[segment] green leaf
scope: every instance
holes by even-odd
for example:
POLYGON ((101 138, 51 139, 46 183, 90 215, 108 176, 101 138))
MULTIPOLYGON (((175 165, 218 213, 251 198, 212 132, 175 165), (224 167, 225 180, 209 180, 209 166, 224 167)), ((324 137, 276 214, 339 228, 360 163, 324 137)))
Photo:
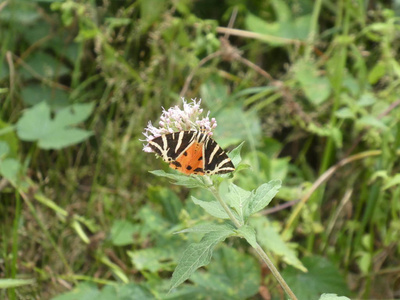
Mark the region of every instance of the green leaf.
POLYGON ((114 285, 105 285, 101 291, 95 283, 89 283, 85 282, 83 283, 79 283, 73 290, 57 296, 51 299, 54 300, 94 300, 92 299, 101 300, 107 300, 111 299, 116 300, 125 300, 132 299, 133 294, 135 299, 152 300, 155 298, 146 288, 134 283, 114 285))
POLYGON ((1 159, 7 155, 9 153, 10 149, 10 148, 7 142, 1 141, 0 142, 0 159, 1 159))
POLYGON ((4 289, 17 287, 26 285, 30 285, 35 283, 35 280, 33 279, 0 279, 0 289, 4 289))
POLYGON ((353 119, 355 118, 355 114, 354 113, 351 109, 347 107, 344 107, 339 109, 335 112, 335 116, 338 118, 347 119, 353 119))
POLYGON ((210 262, 212 255, 214 249, 217 244, 223 241, 228 237, 234 233, 232 226, 226 225, 221 225, 219 231, 213 231, 205 234, 200 242, 191 244, 188 247, 184 252, 172 276, 170 287, 170 291, 178 286, 186 280, 199 268, 206 265, 210 262))
POLYGON ((71 128, 70 126, 75 125, 86 119, 93 108, 93 104, 76 104, 63 109, 56 114, 54 119, 51 119, 51 113, 50 108, 47 103, 42 102, 25 111, 23 115, 19 120, 17 124, 17 134, 22 140, 29 141, 38 141, 39 148, 48 149, 58 149, 75 144, 84 140, 93 134, 91 132, 76 128, 71 128))
POLYGON ((322 294, 320 298, 318 299, 321 300, 351 300, 350 298, 343 296, 338 296, 335 294, 322 294))
POLYGON ((278 192, 281 186, 281 180, 273 180, 269 182, 264 184, 263 184, 257 188, 255 192, 252 196, 249 205, 249 215, 251 215, 263 209, 268 205, 278 192))
POLYGON ((217 218, 228 219, 230 219, 228 215, 222 207, 217 201, 206 201, 200 200, 192 196, 191 198, 195 204, 200 206, 207 212, 211 215, 217 218))
POLYGON ((24 87, 21 92, 21 96, 25 104, 32 106, 37 104, 43 101, 46 101, 50 107, 54 109, 67 106, 68 104, 68 95, 65 91, 48 87, 48 86, 36 84, 32 84, 24 87))
POLYGON ((241 236, 246 239, 249 244, 254 248, 256 248, 258 245, 256 238, 256 233, 254 228, 248 225, 244 225, 237 229, 236 232, 241 236))
POLYGON ((308 273, 304 273, 291 267, 290 266, 283 271, 282 275, 288 284, 299 299, 318 299, 322 293, 333 293, 345 295, 349 295, 350 294, 345 282, 344 278, 333 264, 324 258, 316 256, 306 257, 302 260, 304 266, 308 269, 308 273))
POLYGON ((205 223, 207 224, 202 224, 176 232, 175 233, 175 234, 184 233, 194 232, 195 233, 206 233, 214 231, 220 231, 221 229, 221 225, 217 225, 213 223, 205 223))
POLYGON ((304 61, 298 61, 294 67, 294 71, 296 79, 300 84, 305 94, 310 102, 315 105, 319 105, 327 100, 331 92, 331 88, 329 80, 326 76, 320 75, 314 64, 304 61))
POLYGON ((190 176, 186 175, 178 174, 167 173, 162 170, 157 170, 153 171, 148 171, 152 174, 157 176, 164 177, 175 180, 174 184, 179 185, 185 186, 189 188, 194 188, 199 187, 203 188, 207 186, 203 182, 199 177, 200 176, 190 176))
POLYGON ((250 221, 250 225, 254 227, 256 231, 256 235, 260 245, 264 248, 282 257, 283 260, 287 263, 304 272, 308 271, 297 257, 296 252, 285 243, 279 234, 273 226, 264 218, 251 218, 250 221))
POLYGON ((240 163, 242 159, 240 153, 242 148, 244 144, 244 142, 243 142, 240 144, 229 153, 229 157, 231 158, 232 162, 235 167, 236 168, 240 163))
POLYGON ((239 217, 241 221, 242 224, 244 220, 244 216, 247 215, 248 207, 251 195, 251 192, 247 191, 232 183, 230 183, 228 187, 228 193, 224 193, 220 188, 220 193, 222 198, 233 208, 234 208, 239 217))
POLYGON ((168 246, 162 246, 134 251, 128 251, 128 255, 129 255, 131 259, 133 264, 138 271, 147 270, 153 273, 160 271, 172 271, 179 257, 180 249, 175 246, 177 245, 173 244, 168 246))
POLYGON ((20 171, 21 167, 21 166, 20 162, 12 158, 7 158, 2 161, 0 161, 0 174, 3 176, 13 184, 16 185, 18 180, 18 175, 20 171))
POLYGON ((387 130, 388 128, 382 121, 373 116, 369 115, 365 116, 364 116, 357 120, 356 119, 356 124, 365 127, 370 126, 379 129, 387 130))
POLYGON ((135 225, 132 223, 126 220, 115 220, 111 228, 110 237, 113 245, 118 246, 123 246, 131 244, 134 242, 134 234, 138 233, 139 231, 139 225, 135 225))
POLYGON ((63 129, 61 128, 56 131, 50 132, 44 137, 38 140, 38 146, 43 149, 61 149, 66 147, 72 145, 79 143, 85 140, 93 134, 92 132, 84 130, 77 128, 71 128, 63 129))
POLYGON ((233 248, 226 247, 222 247, 222 249, 216 251, 212 263, 208 268, 208 272, 197 272, 191 277, 191 281, 199 286, 201 295, 207 295, 209 299, 238 299, 236 300, 248 299, 257 293, 260 284, 261 276, 260 266, 256 259, 250 255, 241 252, 233 248))

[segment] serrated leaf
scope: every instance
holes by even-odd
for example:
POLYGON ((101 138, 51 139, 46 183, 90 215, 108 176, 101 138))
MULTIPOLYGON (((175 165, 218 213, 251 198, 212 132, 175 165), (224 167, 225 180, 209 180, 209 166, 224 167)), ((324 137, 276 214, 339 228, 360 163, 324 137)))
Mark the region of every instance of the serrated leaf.
POLYGON ((254 248, 256 248, 258 245, 256 238, 256 233, 254 228, 248 225, 243 225, 245 226, 242 226, 236 230, 237 233, 247 240, 248 243, 254 248))
POLYGON ((36 280, 32 279, 0 279, 0 289, 4 289, 17 287, 27 285, 34 284, 36 280))
POLYGON ((229 219, 229 216, 217 201, 206 201, 200 200, 192 196, 191 198, 195 204, 200 206, 207 212, 211 215, 215 217, 225 219, 229 219))
POLYGON ((225 240, 230 235, 234 234, 232 227, 227 225, 221 225, 221 231, 215 231, 205 234, 201 241, 198 243, 190 244, 183 254, 172 276, 170 287, 170 291, 181 284, 186 280, 199 268, 206 265, 210 262, 212 255, 214 249, 217 244, 225 240))
POLYGON ((251 215, 263 209, 268 205, 278 192, 281 186, 281 180, 273 180, 269 182, 261 185, 257 189, 252 196, 250 200, 249 207, 249 215, 251 215))
POLYGON ((350 298, 343 296, 338 296, 335 294, 322 294, 320 298, 318 299, 321 300, 351 300, 350 298))
POLYGON ((242 159, 240 153, 242 148, 244 144, 244 142, 243 142, 240 144, 229 153, 229 156, 232 162, 236 169, 238 167, 242 159))
MULTIPOLYGON (((250 199, 252 193, 241 188, 232 183, 230 183, 228 187, 228 193, 224 193, 220 196, 233 208, 234 208, 239 217, 242 224, 243 224, 244 220, 244 218, 247 214, 249 207, 248 207, 250 199)), ((221 189, 220 192, 221 194, 221 189)))
POLYGON ((213 223, 205 223, 207 224, 202 224, 189 228, 176 232, 175 233, 175 234, 184 233, 194 232, 195 233, 206 233, 214 231, 220 231, 221 229, 221 225, 217 225, 213 223))
POLYGON ((282 257, 285 262, 295 267, 303 272, 308 271, 297 257, 296 252, 285 243, 275 228, 270 225, 264 218, 251 218, 250 221, 250 225, 255 227, 256 232, 257 240, 262 247, 282 257))
POLYGON ((86 139, 92 134, 91 132, 76 128, 71 128, 72 125, 76 125, 88 117, 89 115, 88 111, 92 109, 94 105, 88 104, 76 104, 62 110, 56 114, 54 119, 51 118, 51 113, 50 108, 47 103, 42 102, 25 111, 23 115, 19 120, 16 127, 18 136, 23 140, 28 141, 38 141, 39 147, 46 149, 58 149, 78 143, 86 139))
POLYGON ((333 264, 324 258, 316 256, 306 257, 301 261, 308 270, 308 272, 304 273, 289 266, 283 271, 282 275, 288 284, 299 299, 318 299, 322 293, 333 293, 345 295, 349 295, 349 291, 346 285, 344 278, 333 264))
POLYGON ((207 298, 212 299, 225 299, 236 300, 249 299, 258 292, 261 276, 260 265, 255 258, 247 254, 241 252, 233 248, 224 247, 215 252, 212 264, 207 268, 208 272, 197 272, 191 277, 191 281, 196 284, 201 288, 200 295, 207 295, 207 298))
POLYGON ((204 187, 206 187, 202 180, 197 179, 195 176, 190 176, 178 174, 167 173, 162 170, 156 170, 152 171, 148 171, 152 174, 156 175, 157 176, 164 177, 175 180, 174 184, 185 186, 189 188, 204 187))

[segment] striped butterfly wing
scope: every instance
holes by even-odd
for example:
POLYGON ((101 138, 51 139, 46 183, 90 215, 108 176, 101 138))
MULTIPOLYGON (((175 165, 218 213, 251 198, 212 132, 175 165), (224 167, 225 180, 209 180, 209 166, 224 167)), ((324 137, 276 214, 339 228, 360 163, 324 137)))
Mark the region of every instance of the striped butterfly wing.
POLYGON ((233 163, 231 161, 227 155, 214 140, 200 131, 182 131, 163 135, 154 139, 149 142, 149 146, 166 162, 170 164, 170 167, 176 169, 181 172, 188 175, 193 174, 208 175, 229 173, 235 170, 233 163))
POLYGON ((207 175, 220 174, 228 173, 233 172, 235 168, 231 160, 227 155, 225 151, 212 139, 208 138, 203 146, 204 160, 204 170, 207 175))
POLYGON ((160 156, 162 157, 164 161, 169 163, 176 160, 185 150, 187 148, 192 144, 195 139, 195 131, 182 131, 163 135, 159 137, 154 138, 153 140, 149 142, 149 146, 160 156))

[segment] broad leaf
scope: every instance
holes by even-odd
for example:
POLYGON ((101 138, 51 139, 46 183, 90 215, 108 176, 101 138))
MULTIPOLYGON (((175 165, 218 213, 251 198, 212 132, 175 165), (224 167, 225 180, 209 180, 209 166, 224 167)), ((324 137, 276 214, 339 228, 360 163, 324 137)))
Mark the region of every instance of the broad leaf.
POLYGON ((199 268, 206 265, 210 262, 212 255, 214 249, 217 244, 225 240, 226 238, 234 233, 233 227, 228 225, 221 225, 219 231, 213 231, 206 234, 204 236, 200 242, 191 244, 188 247, 184 252, 172 276, 170 287, 170 291, 181 284, 186 280, 199 268))
POLYGON ((232 162, 236 169, 238 167, 242 159, 240 153, 242 148, 244 144, 244 142, 243 142, 240 144, 229 153, 229 156, 232 161, 232 162))
POLYGON ((248 225, 244 225, 236 230, 237 233, 241 236, 246 239, 249 244, 254 248, 256 248, 258 245, 256 238, 256 233, 254 228, 248 225))
POLYGON ((126 220, 115 220, 111 228, 110 237, 113 245, 118 246, 123 246, 128 245, 133 243, 134 239, 134 234, 139 232, 139 228, 140 226, 136 224, 136 225, 126 220))
POLYGON ((253 218, 249 220, 251 225, 255 227, 257 239, 259 243, 263 248, 263 249, 271 251, 276 254, 282 256, 283 260, 287 263, 295 267, 304 272, 308 271, 297 257, 296 252, 291 248, 284 242, 279 234, 271 224, 264 218, 253 218))
POLYGON ((257 189, 253 194, 250 201, 249 206, 249 215, 251 215, 265 208, 271 201, 277 193, 279 190, 281 186, 281 181, 279 180, 273 180, 269 182, 264 184, 263 184, 257 188, 257 189))
POLYGON ((334 293, 344 295, 350 295, 349 290, 345 282, 344 278, 333 264, 324 258, 317 256, 310 257, 306 257, 302 261, 304 265, 308 270, 307 274, 291 267, 290 266, 283 271, 282 275, 288 284, 299 299, 317 300, 322 293, 334 293))
POLYGON ((179 256, 180 250, 177 245, 172 243, 170 246, 162 246, 134 251, 128 251, 128 255, 131 257, 132 263, 135 267, 135 269, 142 271, 143 270, 147 270, 153 273, 160 271, 172 271, 174 266, 178 260, 179 256))
POLYGON ((229 216, 217 201, 206 201, 200 200, 192 196, 192 199, 195 204, 200 206, 207 212, 211 215, 217 218, 228 219, 229 219, 229 216))
POLYGON ((235 299, 239 300, 248 299, 257 293, 260 284, 261 274, 260 265, 255 258, 247 254, 240 252, 233 248, 224 247, 217 251, 216 251, 212 262, 208 268, 207 272, 198 271, 191 277, 191 281, 201 287, 201 295, 206 295, 211 299, 224 299, 228 300, 235 299))
POLYGON ((25 111, 23 115, 19 120, 17 124, 17 134, 22 140, 29 141, 38 141, 39 148, 48 149, 59 149, 81 142, 93 134, 91 132, 76 128, 71 128, 72 125, 76 125, 86 119, 93 109, 93 104, 76 104, 65 108, 58 112, 52 120, 51 115, 51 110, 47 103, 42 102, 25 111))
POLYGON ((315 105, 319 105, 327 100, 331 92, 331 86, 329 80, 326 76, 320 75, 314 64, 304 61, 300 61, 296 63, 294 68, 295 74, 296 79, 300 84, 305 94, 310 102, 315 105))
POLYGON ((244 220, 244 218, 247 214, 249 202, 251 197, 252 193, 241 188, 232 183, 230 183, 228 187, 228 193, 221 193, 222 190, 220 190, 221 197, 233 208, 234 208, 236 212, 240 218, 241 223, 243 224, 244 220))

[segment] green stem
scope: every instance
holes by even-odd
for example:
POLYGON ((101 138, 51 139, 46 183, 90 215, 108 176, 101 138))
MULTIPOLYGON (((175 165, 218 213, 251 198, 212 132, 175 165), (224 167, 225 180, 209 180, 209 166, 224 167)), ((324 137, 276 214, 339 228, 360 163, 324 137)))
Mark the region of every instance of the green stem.
MULTIPOLYGON (((264 262, 278 281, 283 289, 292 300, 298 300, 297 298, 277 269, 266 253, 258 243, 253 247, 258 255, 264 262)), ((233 214, 231 210, 228 206, 223 200, 214 186, 212 180, 207 176, 203 176, 208 185, 210 191, 218 201, 226 212, 231 220, 234 224, 236 228, 240 228, 242 225, 236 218, 233 214)))

